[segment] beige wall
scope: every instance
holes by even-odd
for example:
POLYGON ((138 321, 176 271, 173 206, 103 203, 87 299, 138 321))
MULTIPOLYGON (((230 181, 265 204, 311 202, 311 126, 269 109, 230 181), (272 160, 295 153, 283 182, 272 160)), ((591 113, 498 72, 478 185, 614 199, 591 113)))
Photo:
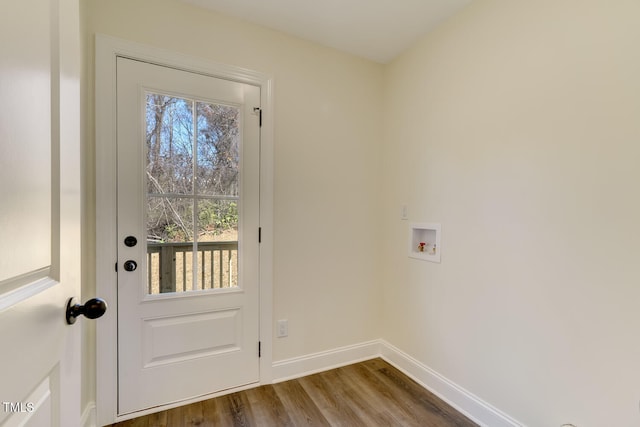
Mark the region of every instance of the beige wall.
POLYGON ((383 337, 446 377, 529 426, 556 426, 569 421, 579 426, 637 425, 639 419, 640 381, 640 309, 640 244, 640 48, 640 2, 633 0, 530 1, 484 0, 475 2, 385 68, 385 113, 383 255, 385 259, 383 337), (406 258, 407 223, 399 219, 400 204, 408 203, 411 220, 442 223, 442 264, 434 264, 406 258))
MULTIPOLYGON (((637 268, 640 207, 637 188, 640 181, 640 49, 640 4, 635 0, 584 0, 517 2, 506 0, 477 0, 388 66, 381 66, 259 27, 170 0, 87 0, 83 2, 88 94, 93 90, 92 37, 97 32, 268 73, 275 77, 275 252, 274 319, 289 318, 290 338, 273 340, 275 361, 381 337, 519 421, 531 426, 553 426, 572 421, 580 427, 637 424, 640 395, 639 338, 640 272, 637 268), (400 205, 408 204, 411 221, 442 223, 442 264, 434 264, 407 258, 407 221, 400 221, 400 205)), ((85 219, 85 281, 92 284, 94 152, 92 138, 87 138, 85 151, 88 196, 85 219)), ((89 392, 94 384, 90 330, 84 376, 89 392)), ((86 135, 92 135, 91 96, 87 97, 86 135)))
MULTIPOLYGON (((84 0, 83 7, 87 61, 87 92, 90 97, 93 90, 93 35, 99 33, 270 74, 275 79, 275 177, 274 319, 288 318, 290 337, 273 339, 273 357, 276 361, 379 338, 381 303, 375 266, 379 265, 376 248, 378 224, 375 213, 379 206, 379 184, 382 96, 382 69, 380 65, 259 27, 172 0, 84 0)), ((87 252, 85 278, 92 283, 95 216, 93 123, 91 112, 88 116, 86 156, 88 188, 85 231, 87 252)), ((89 361, 84 372, 87 378, 93 376, 89 361)), ((93 100, 89 97, 86 104, 91 107, 93 100)), ((86 290, 89 295, 93 288, 91 284, 86 290)), ((88 347, 93 339, 89 331, 88 347)), ((92 350, 88 349, 88 361, 92 356, 92 350)))

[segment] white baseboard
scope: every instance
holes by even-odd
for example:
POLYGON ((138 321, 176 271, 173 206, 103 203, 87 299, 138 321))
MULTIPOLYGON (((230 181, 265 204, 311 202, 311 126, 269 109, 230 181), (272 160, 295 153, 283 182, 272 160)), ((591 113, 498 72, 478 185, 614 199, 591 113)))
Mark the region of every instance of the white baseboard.
POLYGON ((96 412, 96 402, 89 402, 86 406, 82 414, 81 419, 81 427, 97 427, 96 412))
POLYGON ((380 356, 380 340, 376 340, 303 356, 274 362, 272 366, 273 383, 280 382, 324 371, 370 359, 375 358, 380 356))
POLYGON ((524 427, 524 425, 483 401, 474 395, 392 345, 383 340, 376 340, 303 356, 279 361, 273 363, 273 383, 280 382, 375 358, 380 357, 401 371, 475 422, 483 427, 524 427))
POLYGON ((443 376, 385 341, 381 339, 380 344, 381 352, 380 357, 407 375, 482 427, 524 427, 524 425, 483 401, 471 393, 443 376))

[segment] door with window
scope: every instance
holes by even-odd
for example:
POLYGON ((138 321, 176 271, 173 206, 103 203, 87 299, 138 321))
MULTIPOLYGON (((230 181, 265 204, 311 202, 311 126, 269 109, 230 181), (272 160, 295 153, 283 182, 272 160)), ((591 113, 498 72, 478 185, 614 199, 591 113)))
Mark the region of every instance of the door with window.
POLYGON ((259 231, 259 132, 260 88, 255 86, 124 58, 117 58, 117 138, 118 340, 118 413, 122 415, 198 397, 259 381, 259 294, 258 281, 259 231))

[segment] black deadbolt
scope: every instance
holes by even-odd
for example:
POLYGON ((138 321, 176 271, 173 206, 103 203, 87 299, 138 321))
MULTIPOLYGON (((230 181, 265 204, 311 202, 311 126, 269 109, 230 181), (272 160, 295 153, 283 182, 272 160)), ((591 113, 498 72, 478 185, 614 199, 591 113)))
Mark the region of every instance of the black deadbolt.
POLYGON ((127 271, 131 272, 137 269, 137 264, 135 261, 131 260, 128 260, 124 262, 124 269, 127 271))
POLYGON ((127 236, 124 241, 124 244, 128 247, 133 247, 137 244, 137 240, 136 237, 132 236, 127 236))

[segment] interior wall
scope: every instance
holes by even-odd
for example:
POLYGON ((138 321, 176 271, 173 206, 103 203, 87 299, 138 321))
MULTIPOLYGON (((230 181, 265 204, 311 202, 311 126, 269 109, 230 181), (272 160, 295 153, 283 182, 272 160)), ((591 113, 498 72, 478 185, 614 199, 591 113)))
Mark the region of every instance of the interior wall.
POLYGON ((636 425, 639 419, 640 369, 639 309, 640 201, 638 194, 640 147, 640 3, 634 0, 584 0, 517 2, 506 0, 482 0, 473 3, 385 68, 385 121, 383 231, 383 337, 418 360, 528 426, 556 426, 569 421, 579 426, 636 425), (408 226, 411 221, 442 223, 441 264, 435 264, 407 257, 408 226), (408 204, 410 220, 400 220, 400 205, 408 204))
MULTIPOLYGON (((274 225, 274 319, 289 319, 288 338, 273 338, 273 360, 278 361, 378 338, 381 307, 378 274, 378 223, 379 189, 382 95, 383 66, 174 0, 84 0, 83 4, 86 50, 87 137, 85 151, 87 187, 85 237, 85 274, 92 284, 85 289, 88 294, 95 290, 91 274, 95 271, 95 185, 93 101, 94 69, 93 37, 99 33, 269 74, 275 80, 274 225)), ((85 368, 85 378, 93 378, 90 355, 85 368)), ((88 346, 95 339, 89 335, 88 346)))
MULTIPOLYGON (((93 123, 93 34, 101 33, 267 73, 275 77, 275 212, 274 319, 288 318, 290 337, 274 340, 273 360, 277 361, 382 337, 430 367, 526 425, 631 425, 638 420, 640 372, 633 366, 640 354, 634 332, 640 321, 635 305, 639 272, 632 266, 640 251, 636 244, 640 204, 636 193, 640 103, 639 4, 633 0, 606 3, 596 0, 513 2, 497 0, 474 2, 387 67, 172 0, 88 0, 81 2, 85 39, 86 142, 84 152, 87 190, 83 250, 84 294, 93 296, 95 215, 93 123), (408 225, 412 221, 442 223, 441 264, 435 264, 407 258, 408 225), (400 205, 408 204, 410 221, 400 220, 400 205)), ((89 327, 84 371, 87 403, 95 381, 91 350, 95 334, 89 327)))

